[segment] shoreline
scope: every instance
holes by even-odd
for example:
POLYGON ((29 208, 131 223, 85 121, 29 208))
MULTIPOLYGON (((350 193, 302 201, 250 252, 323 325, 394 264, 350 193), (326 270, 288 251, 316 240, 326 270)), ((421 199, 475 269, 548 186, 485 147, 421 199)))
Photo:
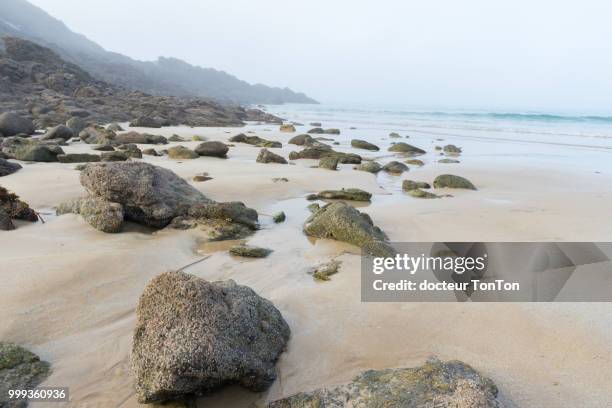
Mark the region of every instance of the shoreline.
MULTIPOLYGON (((600 160, 557 168, 563 157, 545 156, 537 165, 513 156, 498 161, 459 141, 464 149, 460 164, 438 164, 434 153, 425 154, 426 165, 400 176, 378 175, 352 170, 352 165, 341 165, 338 172, 312 168, 315 160, 297 160, 295 165, 255 164, 258 148, 237 142, 225 160, 208 157, 181 161, 145 156, 144 161, 173 170, 208 197, 218 201, 242 201, 259 212, 262 228, 244 241, 274 249, 269 258, 258 260, 235 259, 224 251, 226 243, 198 245, 198 232, 167 230, 146 233, 132 225, 118 235, 95 231, 77 215, 45 215, 54 205, 85 193, 73 164, 49 163, 26 164, 15 174, 2 178, 2 184, 44 215, 46 223, 19 224, 0 249, 5 268, 1 305, 7 316, 0 324, 1 337, 26 345, 53 365, 53 373, 41 386, 70 385, 74 405, 136 407, 128 358, 135 319, 134 308, 145 285, 154 275, 192 263, 207 253, 211 257, 185 270, 208 280, 235 279, 274 303, 291 326, 292 336, 277 365, 278 378, 270 390, 260 395, 230 386, 198 401, 201 406, 214 407, 267 402, 302 391, 346 382, 365 369, 416 366, 433 354, 445 360, 461 359, 494 380, 508 406, 575 407, 599 407, 610 403, 605 372, 612 368, 609 306, 605 304, 451 304, 429 303, 365 304, 360 302, 359 253, 355 246, 328 240, 315 240, 302 234, 302 224, 309 214, 307 193, 353 186, 373 193, 372 202, 357 205, 394 241, 580 241, 611 241, 612 233, 601 226, 612 203, 612 175, 592 173, 599 168, 600 160), (422 201, 401 192, 401 179, 430 181, 443 172, 465 176, 476 184, 479 191, 451 191, 452 197, 422 201), (341 270, 328 282, 315 282, 306 269, 330 258, 342 260, 341 270), (288 221, 276 226, 268 215, 284 210, 288 221), (202 183, 191 183, 192 176, 206 170, 213 179, 202 183), (288 177, 289 182, 273 183, 275 177, 288 177)), ((234 134, 252 131, 265 138, 283 142, 283 148, 271 150, 284 156, 302 147, 285 144, 296 133, 266 132, 272 125, 250 125, 240 128, 197 128, 129 129, 164 135, 199 135, 224 142, 234 134)), ((385 147, 394 139, 370 140, 382 146, 381 153, 350 149, 346 143, 354 132, 342 128, 338 150, 392 160, 385 147)), ((420 136, 401 140, 431 150, 436 142, 420 136)), ((90 146, 81 143, 63 148, 67 153, 90 152, 90 146)), ((178 142, 164 146, 182 145, 192 148, 200 142, 178 142)), ((525 150, 514 147, 507 150, 516 155, 525 150)))

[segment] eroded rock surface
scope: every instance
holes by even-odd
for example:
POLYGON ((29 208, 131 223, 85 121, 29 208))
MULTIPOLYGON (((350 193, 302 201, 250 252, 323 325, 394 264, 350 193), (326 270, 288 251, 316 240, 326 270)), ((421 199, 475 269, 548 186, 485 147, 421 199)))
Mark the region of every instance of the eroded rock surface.
POLYGON ((503 404, 497 399, 498 390, 492 380, 483 376, 467 364, 459 361, 442 362, 437 360, 430 360, 420 367, 379 370, 370 370, 362 373, 355 378, 350 383, 333 388, 300 393, 293 396, 270 403, 268 408, 312 408, 316 407, 335 408, 351 407, 370 408, 503 408, 503 404))
POLYGON ((181 272, 167 272, 156 277, 146 287, 137 307, 137 320, 133 340, 131 359, 133 371, 135 375, 138 400, 143 403, 170 400, 189 395, 203 395, 226 384, 238 384, 252 391, 259 392, 266 390, 276 378, 275 362, 284 349, 290 335, 290 329, 280 313, 271 302, 259 296, 251 289, 245 286, 237 285, 234 281, 212 282, 181 272))

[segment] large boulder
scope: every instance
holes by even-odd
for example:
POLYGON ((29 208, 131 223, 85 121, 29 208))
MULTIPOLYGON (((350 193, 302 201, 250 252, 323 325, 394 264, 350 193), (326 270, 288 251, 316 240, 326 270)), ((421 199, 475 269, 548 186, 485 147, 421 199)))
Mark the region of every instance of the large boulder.
POLYGON ((57 162, 58 160, 57 156, 64 153, 60 147, 56 145, 27 144, 18 146, 15 147, 10 154, 14 158, 22 161, 45 162, 57 162))
POLYGON ((314 391, 301 393, 270 403, 268 408, 301 408, 324 407, 334 408, 349 407, 372 408, 418 408, 422 407, 457 408, 502 408, 503 404, 497 398, 498 390, 492 380, 483 376, 470 366, 460 361, 443 362, 433 359, 418 367, 366 371, 355 377, 352 382, 329 389, 319 389, 314 391))
POLYGON ((460 176, 452 175, 448 174, 444 174, 439 176, 434 179, 433 184, 434 188, 446 188, 465 189, 476 190, 476 187, 468 180, 460 176))
MULTIPOLYGON (((140 133, 133 131, 128 132, 116 135, 115 140, 118 144, 167 144, 168 142, 167 138, 163 136, 159 135, 155 135, 144 133, 140 133)), ((109 125, 109 131, 111 128, 109 125)))
POLYGON ((23 167, 20 164, 11 162, 10 162, 2 158, 0 158, 0 177, 6 176, 16 172, 23 167))
POLYGON ((366 253, 378 256, 388 256, 395 252, 386 242, 386 236, 382 230, 374 225, 370 217, 366 214, 343 202, 334 202, 326 205, 311 215, 304 225, 304 231, 307 235, 320 238, 332 239, 349 243, 358 246, 366 253))
POLYGON ((57 209, 57 215, 71 213, 80 214, 87 223, 99 230, 108 233, 112 233, 119 232, 122 227, 124 219, 123 207, 117 203, 109 202, 97 197, 85 197, 60 204, 57 209))
POLYGON ((154 118, 146 116, 140 116, 132 121, 129 125, 131 127, 137 127, 156 128, 160 128, 162 127, 162 123, 154 118))
POLYGON ((81 183, 92 196, 100 198, 106 201, 122 204, 125 218, 149 226, 161 228, 169 224, 175 217, 186 214, 190 206, 199 203, 211 202, 204 195, 170 170, 140 162, 115 162, 88 165, 81 173, 80 178, 81 183))
POLYGON ((266 149, 267 148, 262 148, 256 160, 256 162, 261 163, 270 163, 287 164, 287 160, 283 157, 266 149))
POLYGON ((267 389, 276 378, 275 363, 285 347, 290 335, 290 329, 280 313, 271 302, 257 295, 252 289, 237 284, 233 281, 209 282, 198 277, 181 272, 166 272, 156 277, 148 284, 140 298, 136 313, 137 318, 132 347, 131 362, 136 381, 136 392, 140 403, 149 403, 177 399, 192 395, 203 395, 226 384, 238 384, 255 392, 261 392, 267 389))
POLYGON ((381 149, 376 145, 371 143, 364 140, 357 139, 353 139, 352 141, 351 139, 351 146, 354 148, 363 149, 373 151, 378 151, 381 149))
POLYGON ((13 408, 19 408, 28 406, 26 400, 17 400, 9 398, 9 390, 24 390, 33 389, 45 379, 50 374, 50 364, 41 360, 38 356, 22 347, 11 343, 0 342, 0 407, 13 408))
POLYGON ((52 128, 48 129, 46 133, 41 137, 41 140, 59 139, 68 140, 72 138, 74 134, 72 130, 68 127, 64 125, 59 125, 52 128))
POLYGON ((398 142, 389 147, 388 151, 393 152, 406 153, 415 155, 419 154, 424 154, 427 152, 415 146, 402 142, 398 142))
POLYGON ((35 127, 31 120, 22 117, 14 113, 6 112, 0 115, 0 132, 5 136, 12 136, 20 134, 30 135, 35 132, 35 127))
POLYGON ((202 143, 195 148, 196 153, 201 156, 209 156, 213 157, 226 158, 226 155, 229 149, 227 145, 219 141, 207 141, 202 143))

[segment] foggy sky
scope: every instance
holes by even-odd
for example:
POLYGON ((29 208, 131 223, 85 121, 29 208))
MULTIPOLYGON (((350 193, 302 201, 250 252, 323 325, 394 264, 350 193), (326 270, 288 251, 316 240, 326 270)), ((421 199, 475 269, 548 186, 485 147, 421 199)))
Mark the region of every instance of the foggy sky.
POLYGON ((72 30, 82 33, 105 48, 142 60, 156 59, 160 55, 181 58, 193 64, 224 70, 249 82, 288 87, 305 93, 323 102, 366 102, 418 107, 539 110, 612 111, 612 3, 602 0, 524 0, 502 1, 480 0, 380 0, 376 1, 314 0, 305 1, 257 0, 86 0, 30 0, 35 4, 66 23, 72 30))

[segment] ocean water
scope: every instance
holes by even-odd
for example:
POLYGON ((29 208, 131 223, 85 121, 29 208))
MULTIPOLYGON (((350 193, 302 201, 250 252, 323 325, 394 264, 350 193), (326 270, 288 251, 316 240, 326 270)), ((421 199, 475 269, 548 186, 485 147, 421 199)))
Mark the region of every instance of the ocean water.
POLYGON ((391 132, 396 132, 408 138, 407 142, 426 149, 431 144, 442 144, 453 143, 465 148, 463 157, 487 161, 496 161, 509 158, 517 158, 537 163, 575 167, 596 172, 612 172, 612 116, 587 114, 563 114, 551 112, 464 111, 460 110, 420 110, 397 107, 382 107, 359 105, 312 105, 289 104, 265 106, 265 110, 288 120, 303 123, 304 127, 298 127, 298 132, 308 131, 310 122, 321 122, 324 128, 335 127, 342 129, 340 140, 344 146, 353 138, 362 138, 383 146, 394 141, 384 139, 391 132))

